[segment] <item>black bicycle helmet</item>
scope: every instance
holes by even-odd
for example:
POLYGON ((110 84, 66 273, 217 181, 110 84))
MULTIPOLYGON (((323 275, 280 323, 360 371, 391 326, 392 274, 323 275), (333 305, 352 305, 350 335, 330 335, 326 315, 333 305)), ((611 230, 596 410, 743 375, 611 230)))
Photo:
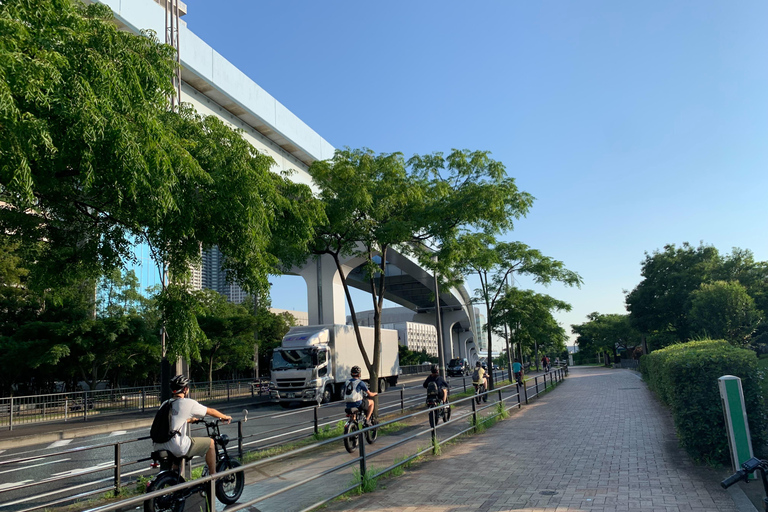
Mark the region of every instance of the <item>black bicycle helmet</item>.
POLYGON ((482 365, 483 364, 479 361, 477 361, 475 365, 477 367, 481 367, 482 365))
POLYGON ((361 373, 361 368, 358 366, 353 366, 351 369, 351 374, 354 375, 358 375, 358 377, 361 373))
POLYGON ((436 365, 432 365, 431 368, 431 373, 438 373, 439 371, 438 366, 436 365))
POLYGON ((190 380, 186 376, 182 375, 177 375, 170 380, 170 388, 172 392, 176 392, 181 391, 185 388, 189 386, 190 380))

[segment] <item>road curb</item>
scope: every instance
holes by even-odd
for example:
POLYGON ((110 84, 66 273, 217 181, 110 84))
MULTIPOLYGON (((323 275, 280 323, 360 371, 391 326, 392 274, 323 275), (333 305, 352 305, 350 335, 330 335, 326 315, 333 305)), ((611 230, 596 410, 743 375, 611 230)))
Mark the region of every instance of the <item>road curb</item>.
POLYGON ((758 510, 749 498, 744 492, 738 485, 733 485, 727 489, 728 494, 730 495, 734 503, 740 512, 758 512, 758 510))

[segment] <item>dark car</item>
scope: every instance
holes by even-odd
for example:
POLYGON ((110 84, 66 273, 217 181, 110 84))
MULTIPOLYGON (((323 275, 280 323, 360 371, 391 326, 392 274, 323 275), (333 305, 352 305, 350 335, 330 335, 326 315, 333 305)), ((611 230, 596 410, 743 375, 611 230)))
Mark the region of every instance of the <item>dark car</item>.
POLYGON ((470 374, 470 367, 467 359, 460 358, 456 358, 449 361, 447 368, 447 372, 448 376, 461 376, 470 374))

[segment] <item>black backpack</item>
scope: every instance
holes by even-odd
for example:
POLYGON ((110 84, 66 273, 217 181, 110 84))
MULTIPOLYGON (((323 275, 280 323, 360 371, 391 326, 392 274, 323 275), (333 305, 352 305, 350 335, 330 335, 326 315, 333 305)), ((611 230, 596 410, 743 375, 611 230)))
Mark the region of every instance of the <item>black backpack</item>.
POLYGON ((427 392, 428 396, 436 396, 438 393, 438 387, 435 381, 432 381, 428 383, 427 388, 427 392))
POLYGON ((172 404, 176 399, 170 399, 163 403, 157 411, 150 430, 150 436, 153 442, 160 444, 170 441, 175 435, 179 434, 179 430, 173 431, 171 430, 172 418, 172 404))
POLYGON ((479 369, 476 368, 473 373, 472 376, 473 383, 474 382, 479 382, 480 380, 480 376, 479 369))

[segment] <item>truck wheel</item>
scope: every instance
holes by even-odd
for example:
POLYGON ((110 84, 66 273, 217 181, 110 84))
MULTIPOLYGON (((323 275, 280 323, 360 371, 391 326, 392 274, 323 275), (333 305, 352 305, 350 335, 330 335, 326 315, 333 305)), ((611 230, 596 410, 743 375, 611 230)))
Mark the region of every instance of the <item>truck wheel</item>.
POLYGON ((325 404, 330 402, 332 398, 332 394, 330 388, 326 386, 323 391, 321 396, 321 400, 320 402, 321 404, 325 404))
POLYGON ((378 392, 381 393, 386 391, 387 387, 387 383, 385 379, 379 379, 379 388, 378 392))

